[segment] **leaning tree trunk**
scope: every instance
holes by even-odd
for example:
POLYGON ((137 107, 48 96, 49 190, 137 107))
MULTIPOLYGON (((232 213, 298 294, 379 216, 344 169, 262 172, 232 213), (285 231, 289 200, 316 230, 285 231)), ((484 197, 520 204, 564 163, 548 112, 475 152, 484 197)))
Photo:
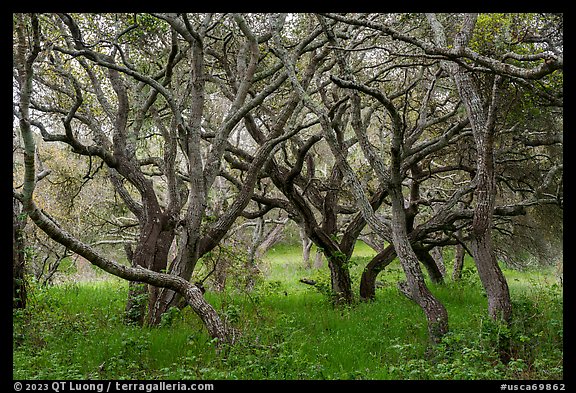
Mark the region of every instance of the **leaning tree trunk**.
POLYGON ((394 184, 390 193, 392 199, 392 230, 393 244, 401 264, 406 276, 406 283, 399 284, 399 289, 409 298, 419 305, 424 312, 427 320, 429 336, 432 342, 439 343, 444 335, 448 332, 448 316, 447 311, 444 306, 439 300, 435 298, 426 285, 418 259, 411 245, 407 235, 402 195, 400 191, 400 183, 394 184))
POLYGON ((443 283, 444 281, 442 272, 436 261, 432 256, 429 251, 419 247, 414 247, 415 253, 422 263, 426 269, 429 277, 432 283, 439 284, 443 283))
POLYGON ((395 250, 406 276, 406 283, 399 284, 399 289, 408 297, 418 304, 426 315, 429 336, 432 342, 439 343, 444 335, 448 332, 448 313, 444 306, 430 291, 425 282, 419 262, 408 236, 406 212, 404 208, 404 196, 402 192, 402 176, 401 169, 403 141, 404 137, 402 124, 398 113, 389 100, 383 100, 393 120, 393 132, 390 150, 391 155, 390 164, 390 174, 389 193, 392 204, 392 239, 395 250))
POLYGON ((270 249, 282 239, 283 235, 283 231, 285 226, 288 221, 287 217, 280 222, 275 225, 273 229, 268 232, 265 236, 263 242, 257 247, 255 255, 256 259, 262 259, 269 249, 270 249))
POLYGON ((445 277, 446 273, 446 268, 444 260, 443 252, 441 247, 438 246, 433 248, 430 250, 430 254, 433 258, 435 261, 442 276, 443 277, 445 277))
POLYGON ((367 265, 362 273, 360 285, 360 300, 375 300, 376 279, 379 273, 395 259, 396 253, 393 246, 389 245, 382 251, 375 256, 367 265))
MULTIPOLYGON (((496 193, 494 163, 494 134, 499 95, 499 84, 502 79, 497 74, 493 83, 491 101, 486 108, 482 95, 472 76, 464 66, 444 60, 441 65, 453 78, 469 119, 477 151, 476 174, 475 178, 476 188, 474 193, 476 204, 474 211, 472 227, 471 251, 481 280, 485 289, 488 300, 488 310, 490 317, 497 321, 510 322, 512 308, 509 290, 505 279, 495 257, 491 235, 493 215, 496 193)), ((477 15, 473 14, 466 14, 461 29, 455 36, 453 44, 455 51, 463 50, 470 41, 475 26, 477 15)), ((444 29, 432 13, 428 17, 436 42, 445 47, 447 43, 444 29)))
MULTIPOLYGON (((168 311, 172 307, 180 307, 185 304, 182 300, 185 300, 183 294, 168 287, 163 287, 155 295, 154 301, 149 303, 150 307, 148 321, 150 325, 158 324, 161 320, 162 315, 168 311)), ((183 231, 178 253, 177 257, 172 263, 168 269, 170 274, 182 278, 187 281, 191 280, 194 269, 198 260, 196 256, 197 252, 193 251, 193 258, 189 258, 191 250, 188 244, 189 239, 187 231, 183 231)))

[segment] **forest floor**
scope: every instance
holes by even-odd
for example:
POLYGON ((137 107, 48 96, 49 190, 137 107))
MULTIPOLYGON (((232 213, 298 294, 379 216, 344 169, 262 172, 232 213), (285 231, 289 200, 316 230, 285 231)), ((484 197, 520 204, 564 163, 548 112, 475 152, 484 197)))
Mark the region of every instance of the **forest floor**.
MULTIPOLYGON (((448 310, 450 331, 439 345, 431 345, 428 340, 425 318, 418 306, 399 293, 395 284, 403 275, 397 260, 380 273, 376 301, 359 303, 346 307, 333 307, 327 294, 329 279, 326 269, 304 269, 300 247, 279 245, 269 252, 261 266, 261 276, 252 290, 245 290, 245 282, 230 272, 226 290, 220 293, 208 291, 205 297, 241 333, 234 346, 218 349, 190 308, 170 310, 159 327, 142 327, 125 325, 123 315, 127 293, 127 282, 117 279, 63 283, 43 288, 32 285, 28 308, 13 312, 13 379, 30 380, 109 379, 212 380, 233 379, 250 380, 323 379, 340 380, 359 379, 384 380, 563 380, 563 290, 550 267, 518 271, 504 269, 513 299, 514 315, 511 326, 496 325, 487 316, 487 302, 472 261, 466 258, 462 279, 455 282, 448 277, 443 285, 429 284, 433 293, 442 301, 448 310), (504 365, 499 359, 497 348, 505 339, 510 345, 511 361, 504 365), (312 279, 319 283, 315 287, 298 282, 302 278, 312 279)), ((353 285, 357 293, 360 274, 373 252, 363 244, 355 250, 352 262, 353 285)))

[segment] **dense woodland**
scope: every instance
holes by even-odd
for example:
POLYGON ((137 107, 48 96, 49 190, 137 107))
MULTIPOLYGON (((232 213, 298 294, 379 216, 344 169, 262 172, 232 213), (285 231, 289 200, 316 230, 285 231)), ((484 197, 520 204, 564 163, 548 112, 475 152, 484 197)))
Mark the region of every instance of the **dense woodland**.
POLYGON ((199 323, 219 355, 241 345, 250 332, 212 297, 233 287, 255 297, 267 280, 266 260, 277 244, 289 244, 299 252, 300 286, 323 293, 322 308, 348 310, 378 304, 387 271, 396 271, 393 289, 418 310, 430 348, 441 348, 454 333, 442 290, 466 276, 465 257, 485 301, 483 313, 501 332, 492 347, 501 365, 516 364, 514 341, 504 333, 518 324, 518 307, 503 269, 518 272, 534 269, 552 272, 557 286, 562 287, 563 177, 563 15, 550 13, 464 14, 333 14, 65 13, 13 15, 13 307, 16 313, 30 309, 35 290, 64 281, 70 266, 127 282, 120 315, 124 324, 146 329, 165 325, 174 313, 190 310, 191 323, 199 323), (372 250, 359 262, 357 245, 372 250))

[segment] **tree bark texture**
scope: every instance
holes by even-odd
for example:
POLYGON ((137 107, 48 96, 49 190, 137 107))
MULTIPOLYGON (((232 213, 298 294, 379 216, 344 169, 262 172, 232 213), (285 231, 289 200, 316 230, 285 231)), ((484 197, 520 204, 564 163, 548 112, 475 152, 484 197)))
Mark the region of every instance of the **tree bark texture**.
MULTIPOLYGON (((498 104, 498 82, 501 78, 496 75, 493 87, 491 101, 486 109, 480 92, 471 74, 461 65, 447 61, 443 61, 442 66, 450 74, 454 81, 470 122, 477 152, 475 183, 476 187, 474 192, 475 204, 472 227, 471 251, 488 298, 488 314, 495 320, 510 322, 512 307, 509 290, 506 280, 497 262, 492 242, 492 229, 493 213, 495 205, 496 189, 494 166, 494 141, 496 108, 498 104)), ((454 39, 454 50, 463 51, 471 38, 477 16, 473 14, 467 14, 464 18, 463 26, 454 39)), ((434 15, 427 15, 436 41, 440 45, 446 47, 447 42, 443 26, 438 21, 434 15)))
POLYGON ((32 14, 32 37, 34 44, 31 51, 27 53, 24 30, 22 25, 17 26, 17 35, 19 39, 18 55, 14 62, 18 65, 18 80, 20 85, 19 122, 24 148, 24 179, 23 190, 20 196, 23 208, 33 222, 52 239, 109 273, 130 281, 143 282, 156 287, 166 287, 182 294, 195 312, 203 321, 210 335, 222 342, 231 342, 233 338, 232 330, 226 326, 212 306, 205 300, 200 289, 186 280, 173 275, 155 272, 146 268, 138 266, 126 266, 104 257, 91 247, 71 235, 50 218, 36 205, 33 195, 36 183, 35 143, 29 116, 30 98, 32 91, 33 64, 40 50, 40 31, 37 16, 32 14))
POLYGON ((406 287, 405 294, 422 308, 427 319, 429 336, 432 342, 439 343, 444 335, 448 332, 448 314, 446 309, 442 303, 437 299, 434 296, 426 285, 420 267, 418 259, 411 245, 406 232, 406 224, 404 214, 403 199, 399 182, 390 193, 392 197, 392 232, 393 244, 401 264, 406 276, 406 287))
MULTIPOLYGON (((494 126, 491 122, 483 107, 480 95, 471 77, 462 70, 458 70, 454 76, 461 97, 465 105, 472 128, 477 150, 476 174, 475 205, 472 227, 471 251, 488 298, 488 312, 493 319, 509 322, 511 316, 512 306, 507 282, 497 262, 492 241, 492 226, 496 195, 496 190, 494 166, 494 126)), ((496 105, 493 99, 492 105, 496 105)))

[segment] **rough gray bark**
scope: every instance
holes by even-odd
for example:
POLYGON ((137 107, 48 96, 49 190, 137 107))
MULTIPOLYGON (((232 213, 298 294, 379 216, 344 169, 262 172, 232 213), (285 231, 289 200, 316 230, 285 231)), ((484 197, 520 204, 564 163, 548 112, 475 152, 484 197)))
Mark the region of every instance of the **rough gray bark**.
MULTIPOLYGON (((156 287, 166 287, 182 294, 191 307, 202 320, 210 335, 222 342, 233 342, 233 331, 223 323, 214 309, 204 298, 199 288, 180 277, 168 274, 155 272, 147 268, 126 266, 102 256, 95 249, 73 237, 40 209, 36 205, 33 196, 36 183, 35 144, 29 116, 30 98, 32 91, 33 65, 40 50, 40 30, 37 15, 31 15, 32 35, 32 41, 30 47, 26 41, 23 21, 15 27, 19 43, 15 60, 15 66, 18 71, 18 79, 20 91, 18 106, 20 129, 24 146, 24 178, 23 191, 18 197, 22 202, 24 210, 33 222, 51 238, 107 272, 130 281, 143 282, 156 287)), ((123 112, 119 111, 119 119, 123 112)), ((120 130, 123 125, 119 124, 120 130)))
POLYGON ((402 122, 401 117, 391 100, 381 92, 336 78, 331 79, 342 87, 358 90, 373 96, 382 104, 390 116, 392 125, 392 142, 390 148, 391 157, 389 171, 383 164, 369 144, 361 144, 365 157, 372 157, 371 166, 375 171, 381 183, 385 184, 392 203, 392 217, 390 229, 375 214, 366 201, 363 191, 353 171, 347 163, 334 137, 327 121, 321 122, 325 131, 325 135, 337 162, 352 186, 355 197, 368 224, 374 232, 379 233, 386 239, 391 239, 397 255, 406 276, 407 284, 401 287, 404 293, 421 307, 427 317, 429 337, 436 344, 448 332, 448 314, 443 304, 434 297, 425 284, 418 260, 408 237, 406 213, 404 209, 404 196, 402 192, 402 148, 404 139, 402 122))
MULTIPOLYGON (((492 99, 488 111, 486 110, 480 93, 472 77, 465 68, 458 64, 446 61, 441 64, 454 80, 470 121, 477 151, 476 170, 475 180, 476 186, 474 193, 476 203, 472 225, 472 237, 470 245, 480 278, 486 291, 488 299, 488 311, 491 319, 509 322, 511 317, 512 307, 508 285, 498 264, 495 256, 491 233, 496 193, 496 188, 494 168, 494 130, 496 108, 498 104, 497 95, 499 77, 495 77, 492 99)), ((477 15, 469 14, 465 16, 463 26, 454 39, 454 49, 460 52, 464 51, 473 31, 477 15)), ((448 47, 443 27, 433 14, 429 14, 428 19, 433 32, 436 43, 442 47, 448 47)))

